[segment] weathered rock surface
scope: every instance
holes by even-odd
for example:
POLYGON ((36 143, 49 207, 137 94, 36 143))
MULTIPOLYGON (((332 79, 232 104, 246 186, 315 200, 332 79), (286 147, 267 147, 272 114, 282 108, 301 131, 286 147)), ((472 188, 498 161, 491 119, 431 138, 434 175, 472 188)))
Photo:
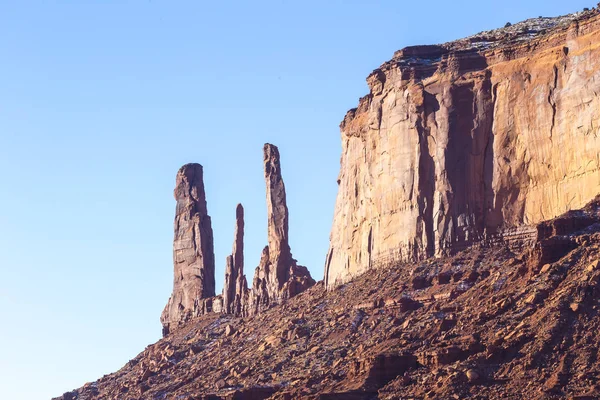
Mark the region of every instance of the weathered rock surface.
POLYGON ((236 210, 236 222, 232 255, 228 256, 226 262, 226 269, 225 282, 223 292, 223 313, 239 315, 242 313, 243 306, 247 301, 247 287, 246 278, 244 274, 244 246, 243 242, 244 234, 244 210, 241 204, 238 204, 236 210))
POLYGON ((349 111, 341 124, 342 152, 338 194, 325 269, 326 286, 331 288, 391 259, 409 261, 448 254, 517 227, 550 219, 568 210, 581 207, 598 193, 600 185, 600 21, 597 9, 560 18, 538 18, 443 45, 410 47, 400 51, 367 78, 371 93, 361 99, 357 108, 349 111))
POLYGON ((268 246, 263 249, 259 265, 256 269, 249 301, 250 303, 249 313, 254 314, 271 306, 287 299, 305 290, 315 284, 306 267, 297 265, 297 261, 292 256, 288 240, 289 222, 289 217, 286 199, 285 185, 282 178, 279 152, 277 147, 271 144, 265 144, 263 149, 264 155, 264 172, 266 183, 266 190, 268 225, 268 246))
POLYGON ((213 235, 210 216, 208 214, 203 178, 203 167, 199 164, 186 164, 177 173, 174 196, 177 203, 174 227, 173 257, 174 267, 174 276, 173 291, 161 316, 164 334, 168 333, 172 327, 204 313, 207 308, 213 309, 204 300, 215 296, 215 269, 213 235))

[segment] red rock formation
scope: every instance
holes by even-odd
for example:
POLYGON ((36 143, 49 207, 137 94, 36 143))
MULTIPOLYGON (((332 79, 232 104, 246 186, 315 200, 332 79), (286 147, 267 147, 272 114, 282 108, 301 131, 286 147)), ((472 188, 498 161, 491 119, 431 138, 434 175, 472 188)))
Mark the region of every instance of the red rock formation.
POLYGON ((329 288, 347 281, 381 263, 380 259, 392 257, 399 261, 417 260, 451 253, 504 232, 552 218, 570 209, 581 207, 600 191, 600 95, 600 47, 600 18, 597 11, 557 18, 538 18, 443 45, 410 47, 400 51, 367 78, 371 93, 361 99, 357 108, 349 111, 341 124, 342 152, 338 194, 324 279, 329 288))
MULTIPOLYGON (((300 399, 499 398, 600 399, 598 350, 600 346, 598 302, 600 295, 600 197, 582 209, 539 224, 540 215, 551 214, 598 191, 598 142, 599 76, 600 10, 554 19, 537 19, 442 46, 407 48, 369 78, 372 91, 341 125, 345 140, 339 196, 326 276, 330 285, 372 268, 336 291, 319 284, 255 318, 238 319, 208 312, 221 310, 221 296, 200 299, 197 306, 207 313, 150 346, 118 371, 60 396, 61 400, 186 398, 191 399, 300 399), (441 254, 440 258, 398 264, 393 257, 376 269, 375 253, 388 250, 405 259, 441 254), (533 247, 515 252, 505 238, 533 247), (485 246, 464 246, 483 237, 485 246), (444 253, 459 248, 466 250, 444 258, 444 253)), ((270 246, 265 247, 254 281, 253 295, 241 303, 260 310, 299 288, 291 283, 310 280, 292 258, 287 239, 287 210, 276 148, 265 147, 270 246)), ((231 255, 229 271, 237 265, 231 255)))
POLYGON ((243 266, 244 262, 244 210, 241 204, 237 205, 235 235, 232 253, 226 260, 225 282, 222 296, 214 296, 214 260, 212 231, 207 213, 202 176, 202 167, 197 164, 189 164, 183 167, 178 174, 175 196, 178 202, 176 219, 174 248, 175 270, 174 291, 161 317, 165 335, 194 317, 211 313, 218 313, 247 316, 256 314, 301 292, 315 284, 307 268, 299 265, 292 256, 288 240, 288 214, 285 189, 281 174, 278 148, 267 143, 264 148, 264 170, 267 188, 268 234, 268 246, 264 248, 260 263, 255 272, 252 289, 248 288, 243 266))
POLYGON ((215 270, 213 236, 210 217, 207 212, 207 207, 203 179, 203 167, 199 164, 186 164, 178 171, 174 196, 177 202, 174 226, 173 258, 174 266, 174 276, 173 291, 161 316, 164 334, 168 333, 172 327, 204 313, 208 309, 213 307, 203 300, 215 296, 215 270))
POLYGON ((249 301, 249 313, 253 314, 258 312, 293 296, 307 289, 315 283, 305 267, 297 265, 296 260, 292 256, 288 239, 288 210, 286 202, 285 186, 281 175, 280 158, 278 148, 270 144, 264 144, 264 169, 267 191, 266 195, 267 201, 268 225, 268 246, 264 248, 259 265, 256 269, 249 301))
POLYGON ((242 313, 242 309, 248 290, 243 268, 244 264, 243 244, 244 230, 244 210, 241 204, 238 204, 236 210, 236 222, 232 255, 227 257, 225 283, 223 291, 223 313, 239 315, 242 313))

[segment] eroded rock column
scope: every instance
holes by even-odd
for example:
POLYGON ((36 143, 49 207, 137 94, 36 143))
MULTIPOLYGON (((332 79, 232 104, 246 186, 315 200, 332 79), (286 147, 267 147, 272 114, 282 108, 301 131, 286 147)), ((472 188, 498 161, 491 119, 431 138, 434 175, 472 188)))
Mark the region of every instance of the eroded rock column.
POLYGON ((244 232, 244 210, 242 205, 238 204, 236 210, 236 221, 232 254, 227 257, 225 283, 223 293, 223 312, 229 314, 233 314, 240 315, 242 308, 242 303, 247 291, 246 279, 244 275, 244 246, 243 242, 244 232))
POLYGON ((178 171, 174 196, 177 203, 174 225, 173 259, 174 267, 174 275, 173 292, 161 316, 164 334, 169 333, 173 327, 203 313, 205 308, 204 300, 215 296, 215 270, 213 234, 210 217, 207 212, 207 206, 203 178, 203 167, 199 164, 186 164, 178 171))
POLYGON ((265 177, 268 220, 268 246, 263 249, 260 263, 255 272, 252 291, 250 313, 256 313, 272 305, 278 303, 303 291, 315 283, 307 269, 303 266, 299 266, 292 256, 288 239, 288 223, 289 217, 286 199, 285 185, 282 178, 279 152, 276 146, 265 143, 263 151, 264 171, 265 177))

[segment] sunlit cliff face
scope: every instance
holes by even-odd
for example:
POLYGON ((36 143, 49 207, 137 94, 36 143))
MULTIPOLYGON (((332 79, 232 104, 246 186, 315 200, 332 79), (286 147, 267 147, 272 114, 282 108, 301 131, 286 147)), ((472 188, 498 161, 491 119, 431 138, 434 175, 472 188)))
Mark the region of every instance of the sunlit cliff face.
POLYGON ((600 18, 594 13, 551 19, 536 19, 440 46, 421 46, 402 50, 367 78, 371 92, 360 100, 358 107, 347 114, 341 125, 342 151, 339 189, 325 270, 325 280, 328 287, 332 287, 388 260, 415 260, 446 254, 516 227, 552 218, 570 209, 579 208, 592 199, 600 190, 600 18))

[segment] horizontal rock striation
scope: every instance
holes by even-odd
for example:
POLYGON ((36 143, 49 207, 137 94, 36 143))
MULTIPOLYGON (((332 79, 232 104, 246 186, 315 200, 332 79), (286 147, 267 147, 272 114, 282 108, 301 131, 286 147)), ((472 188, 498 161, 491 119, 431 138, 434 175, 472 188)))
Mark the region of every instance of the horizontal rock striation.
POLYGON ((532 225, 583 205, 596 195, 600 188, 600 20, 597 10, 558 18, 538 18, 443 45, 410 47, 400 51, 367 78, 370 93, 361 99, 357 108, 349 111, 341 123, 342 151, 338 193, 325 268, 325 283, 330 289, 380 264, 380 258, 393 254, 401 262, 448 254, 507 232, 513 236, 523 225, 532 225))

